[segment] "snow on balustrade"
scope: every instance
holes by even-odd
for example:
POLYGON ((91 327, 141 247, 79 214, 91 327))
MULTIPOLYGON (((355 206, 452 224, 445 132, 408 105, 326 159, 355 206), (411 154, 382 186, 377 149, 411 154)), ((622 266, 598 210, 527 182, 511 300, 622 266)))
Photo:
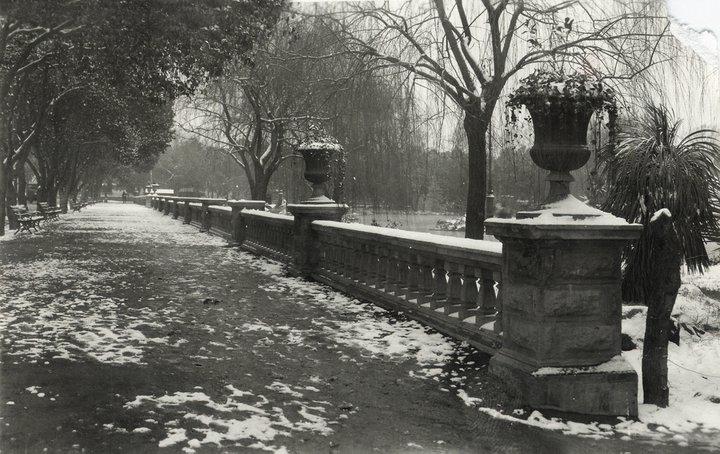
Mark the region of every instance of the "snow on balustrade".
POLYGON ((247 209, 243 211, 243 216, 254 216, 267 219, 273 219, 277 220, 286 221, 292 223, 294 218, 290 215, 286 215, 268 212, 257 210, 247 209))
POLYGON ((481 252, 495 255, 501 258, 502 252, 502 243, 494 241, 484 240, 480 240, 440 235, 430 233, 418 232, 373 226, 356 223, 346 223, 331 221, 314 221, 313 226, 335 228, 357 232, 369 233, 390 238, 395 238, 413 241, 420 243, 431 244, 476 252, 481 252))

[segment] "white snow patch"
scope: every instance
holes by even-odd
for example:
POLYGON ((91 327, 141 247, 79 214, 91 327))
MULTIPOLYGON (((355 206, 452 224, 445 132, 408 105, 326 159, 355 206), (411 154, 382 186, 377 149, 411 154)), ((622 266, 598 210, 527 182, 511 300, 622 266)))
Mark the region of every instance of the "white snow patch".
POLYGON ((671 212, 667 208, 663 208, 654 212, 650 220, 650 222, 654 222, 658 220, 661 216, 665 216, 669 218, 672 218, 671 212))
POLYGON ((186 430, 182 428, 171 428, 168 432, 167 437, 159 442, 158 445, 160 447, 166 447, 171 446, 183 441, 187 440, 186 430))
MULTIPOLYGON (((232 385, 228 385, 224 388, 230 392, 222 399, 216 400, 202 392, 177 392, 160 396, 139 395, 125 404, 125 408, 137 410, 148 407, 181 413, 184 421, 199 423, 191 429, 205 436, 200 439, 192 439, 187 442, 185 448, 194 450, 205 444, 212 444, 220 447, 237 446, 249 447, 257 443, 270 442, 280 436, 290 436, 294 432, 309 432, 325 435, 332 433, 331 422, 323 416, 327 402, 313 401, 306 403, 295 400, 284 404, 282 408, 272 405, 271 401, 263 395, 238 389, 232 385)), ((175 444, 187 439, 184 429, 170 428, 166 438, 160 443, 175 444)), ((303 397, 288 385, 275 381, 268 389, 283 395, 303 397)), ((284 449, 262 444, 268 449, 280 452, 284 449)), ((168 423, 165 427, 177 425, 168 423)))
POLYGON ((457 396, 468 406, 472 406, 479 405, 482 401, 482 399, 474 397, 470 397, 465 390, 461 389, 457 391, 457 396))

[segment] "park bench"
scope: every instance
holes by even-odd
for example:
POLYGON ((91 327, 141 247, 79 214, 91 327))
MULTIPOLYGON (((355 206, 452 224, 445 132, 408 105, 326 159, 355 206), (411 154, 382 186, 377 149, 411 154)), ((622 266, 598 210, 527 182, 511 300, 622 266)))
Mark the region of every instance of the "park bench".
POLYGON ((37 232, 39 223, 45 219, 44 216, 29 212, 25 206, 12 206, 11 209, 18 222, 18 227, 16 230, 15 234, 25 231, 32 233, 31 228, 37 232))
POLYGON ((73 201, 69 202, 70 207, 73 212, 78 212, 92 203, 80 202, 71 202, 73 201))
POLYGON ((57 220, 62 211, 59 209, 54 207, 50 207, 47 202, 40 202, 37 204, 38 208, 38 212, 43 216, 45 220, 57 220))

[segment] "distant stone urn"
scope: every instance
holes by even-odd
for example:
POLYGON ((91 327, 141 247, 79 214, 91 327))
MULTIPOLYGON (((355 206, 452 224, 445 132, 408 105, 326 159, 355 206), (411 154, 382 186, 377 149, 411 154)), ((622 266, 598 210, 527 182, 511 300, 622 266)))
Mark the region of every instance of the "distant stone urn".
POLYGON ((330 180, 333 161, 341 158, 343 148, 335 139, 328 136, 324 136, 306 141, 297 147, 297 151, 302 155, 305 163, 304 178, 312 184, 312 193, 311 198, 303 203, 327 203, 333 201, 326 196, 326 184, 330 180))
POLYGON ((587 163, 591 153, 587 143, 587 131, 592 114, 603 109, 608 112, 610 127, 614 127, 616 109, 614 91, 595 78, 579 74, 569 76, 559 73, 537 71, 521 81, 521 86, 511 95, 508 105, 513 109, 513 119, 519 106, 525 106, 532 119, 534 135, 534 144, 530 150, 531 158, 536 165, 550 172, 547 179, 550 183, 550 189, 545 204, 564 199, 570 194, 569 184, 574 180, 569 171, 578 170, 587 163))

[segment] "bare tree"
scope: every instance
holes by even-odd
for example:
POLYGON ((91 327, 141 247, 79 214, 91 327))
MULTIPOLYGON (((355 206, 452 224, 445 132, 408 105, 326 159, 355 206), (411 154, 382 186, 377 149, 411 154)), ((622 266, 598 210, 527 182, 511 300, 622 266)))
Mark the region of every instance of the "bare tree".
POLYGON ((335 59, 312 58, 330 44, 323 40, 312 23, 301 23, 286 16, 276 27, 270 40, 254 50, 253 62, 235 61, 226 67, 223 75, 210 82, 195 96, 183 105, 183 118, 178 123, 180 128, 212 144, 229 155, 245 173, 254 199, 266 199, 269 181, 282 163, 295 157, 291 149, 304 137, 310 122, 327 122, 327 105, 329 98, 337 95, 341 86, 349 80, 341 73, 346 67, 334 66, 335 59))
POLYGON ((389 66, 401 67, 433 89, 438 89, 461 110, 468 147, 469 168, 466 237, 482 239, 485 205, 487 150, 487 134, 494 110, 509 80, 535 65, 571 65, 604 77, 628 80, 657 62, 656 53, 658 41, 668 32, 667 18, 657 13, 657 3, 648 0, 600 2, 576 0, 551 1, 499 0, 482 0, 478 2, 455 0, 448 6, 444 0, 428 0, 423 3, 406 1, 397 8, 362 3, 327 17, 346 34, 344 42, 350 43, 346 50, 372 60, 380 67, 389 66))

